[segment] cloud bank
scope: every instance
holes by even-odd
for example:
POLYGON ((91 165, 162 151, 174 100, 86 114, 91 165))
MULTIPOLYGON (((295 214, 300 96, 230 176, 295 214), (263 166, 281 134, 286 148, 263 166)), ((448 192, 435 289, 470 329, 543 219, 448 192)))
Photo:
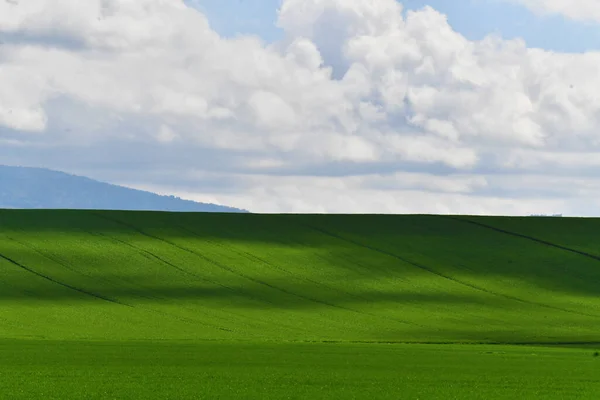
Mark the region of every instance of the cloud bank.
MULTIPOLYGON (((413 212, 491 214, 555 213, 590 215, 598 212, 600 157, 600 136, 597 129, 600 116, 600 53, 564 54, 527 48, 522 40, 505 40, 491 35, 480 41, 469 41, 451 28, 444 15, 429 7, 404 13, 401 4, 393 0, 283 0, 277 24, 286 33, 281 41, 268 45, 252 35, 229 39, 220 37, 201 13, 178 0, 33 0, 0 2, 0 163, 53 167, 136 187, 263 212, 413 212)), ((563 4, 541 0, 535 4, 563 4)))

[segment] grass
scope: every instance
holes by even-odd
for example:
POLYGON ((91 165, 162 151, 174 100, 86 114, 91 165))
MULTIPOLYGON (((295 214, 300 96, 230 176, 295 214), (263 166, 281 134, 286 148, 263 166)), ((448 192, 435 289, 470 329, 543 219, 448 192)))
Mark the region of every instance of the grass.
POLYGON ((146 399, 150 398, 171 399, 197 398, 212 399, 437 399, 596 399, 600 389, 598 374, 600 360, 593 358, 590 351, 577 349, 501 346, 332 344, 168 342, 58 342, 21 341, 17 342, 0 342, 0 391, 6 399, 83 399, 146 399))
POLYGON ((512 392, 539 398, 582 398, 600 394, 597 378, 600 358, 592 356, 600 345, 600 221, 594 219, 439 216, 190 214, 134 212, 0 210, 0 374, 0 397, 77 398, 146 398, 153 392, 163 398, 195 397, 192 392, 204 393, 206 398, 293 398, 387 397, 387 393, 404 393, 407 398, 508 398, 512 392), (474 344, 576 345, 582 348, 551 348, 463 346, 474 344))

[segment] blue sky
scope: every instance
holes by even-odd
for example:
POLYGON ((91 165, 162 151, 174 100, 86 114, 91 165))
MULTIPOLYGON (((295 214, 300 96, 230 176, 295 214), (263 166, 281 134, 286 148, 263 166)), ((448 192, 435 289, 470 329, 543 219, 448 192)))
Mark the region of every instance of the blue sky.
MULTIPOLYGON (((480 39, 491 33, 496 33, 505 38, 523 38, 529 47, 537 47, 549 50, 564 52, 581 52, 591 50, 600 50, 600 24, 572 21, 557 15, 538 16, 523 6, 508 3, 501 0, 405 0, 401 3, 408 9, 418 9, 428 5, 447 15, 450 23, 456 30, 468 38, 474 40, 480 39)), ((230 37, 242 34, 256 34, 269 43, 280 37, 281 33, 276 27, 277 10, 281 0, 189 0, 190 4, 202 10, 215 30, 225 36, 230 37)))

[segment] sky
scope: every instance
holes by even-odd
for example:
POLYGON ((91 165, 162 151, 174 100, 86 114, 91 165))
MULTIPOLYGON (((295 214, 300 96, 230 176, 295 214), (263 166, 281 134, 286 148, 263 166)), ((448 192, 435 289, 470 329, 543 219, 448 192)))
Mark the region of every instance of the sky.
POLYGON ((266 213, 433 213, 515 215, 550 214, 600 216, 600 8, 595 0, 90 0, 0 0, 0 164, 45 167, 137 188, 266 213))
MULTIPOLYGON (((551 8, 535 7, 536 2, 495 0, 406 0, 401 2, 404 8, 404 14, 408 10, 419 10, 429 5, 446 16, 453 29, 470 40, 480 40, 491 34, 497 34, 506 39, 522 38, 528 46, 563 52, 581 52, 600 49, 600 25, 591 20, 581 18, 573 19, 551 8), (535 5, 528 8, 528 4, 535 5)), ((256 35, 266 42, 271 43, 282 38, 285 32, 277 26, 278 11, 282 0, 190 0, 185 3, 206 15, 212 28, 222 36, 231 38, 241 35, 256 35)), ((548 5, 554 3, 547 0, 548 5)))

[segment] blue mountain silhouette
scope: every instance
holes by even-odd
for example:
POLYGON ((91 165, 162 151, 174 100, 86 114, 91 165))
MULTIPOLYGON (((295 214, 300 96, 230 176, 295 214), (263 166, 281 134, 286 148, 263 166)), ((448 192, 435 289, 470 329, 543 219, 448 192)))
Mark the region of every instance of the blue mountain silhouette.
POLYGON ((88 178, 51 170, 40 168, 0 166, 0 208, 41 209, 94 209, 117 210, 144 210, 194 212, 248 212, 244 210, 215 204, 197 202, 186 200, 173 196, 164 196, 149 192, 101 182, 88 178))

